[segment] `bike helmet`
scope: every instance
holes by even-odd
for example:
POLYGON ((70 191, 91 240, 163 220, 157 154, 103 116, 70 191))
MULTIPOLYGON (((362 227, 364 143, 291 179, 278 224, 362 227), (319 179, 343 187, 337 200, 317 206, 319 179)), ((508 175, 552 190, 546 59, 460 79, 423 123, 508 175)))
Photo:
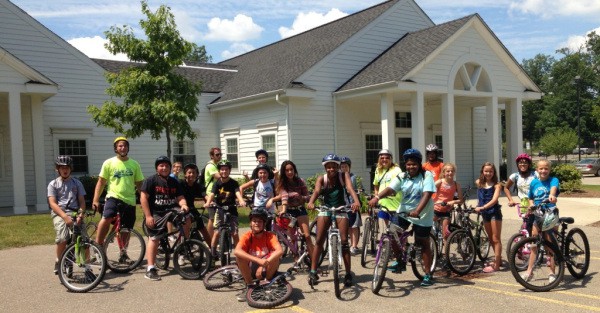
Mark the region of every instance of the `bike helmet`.
POLYGON ((269 156, 267 151, 263 149, 260 149, 255 152, 255 156, 257 159, 260 154, 265 155, 268 160, 268 156, 269 156))
POLYGON ((291 219, 287 217, 284 217, 280 216, 276 218, 276 222, 281 228, 286 229, 288 228, 291 221, 291 219))
POLYGON ((72 169, 73 163, 73 161, 71 157, 67 155, 60 155, 56 157, 55 161, 55 165, 58 166, 70 166, 72 169))
POLYGON ((422 162, 422 155, 420 151, 416 149, 415 149, 410 148, 406 150, 403 155, 403 158, 405 162, 409 159, 417 159, 419 164, 420 163, 422 162))
POLYGON ((521 153, 516 157, 515 162, 518 164, 520 160, 526 160, 529 164, 530 166, 532 163, 532 158, 526 153, 521 153))
POLYGON ((199 176, 199 170, 196 164, 194 163, 189 163, 184 166, 184 173, 191 169, 194 170, 199 176))
POLYGON ((346 156, 344 156, 340 158, 340 164, 344 163, 349 165, 350 167, 352 163, 352 162, 350 158, 346 156))
POLYGON ((322 165, 324 166, 328 163, 332 162, 338 164, 336 165, 340 165, 340 158, 335 154, 327 154, 322 160, 322 165))
POLYGON ((114 149, 116 149, 117 143, 120 141, 125 141, 126 144, 129 149, 129 143, 127 138, 125 137, 121 136, 114 139, 116 140, 113 141, 113 145, 114 149))
POLYGON ((159 164, 164 163, 168 163, 169 167, 173 166, 169 158, 165 156, 159 156, 155 161, 155 169, 157 168, 159 164))
POLYGON ((379 151, 378 156, 383 155, 389 155, 391 159, 393 155, 392 154, 390 150, 386 149, 383 149, 379 151))
POLYGON ((266 164, 259 164, 258 166, 257 164, 256 170, 257 172, 262 169, 263 170, 267 171, 268 174, 270 171, 270 167, 266 164))
POLYGON ((219 169, 224 166, 228 167, 231 171, 232 165, 228 160, 224 159, 220 161, 219 161, 217 165, 218 170, 219 169))
POLYGON ((268 213, 264 208, 260 207, 253 209, 249 214, 249 220, 251 221, 253 217, 257 217, 260 218, 266 223, 268 219, 268 213))
POLYGON ((542 231, 547 231, 553 228, 558 224, 559 220, 559 219, 558 215, 554 213, 554 210, 547 210, 542 217, 543 218, 542 227, 542 231))
POLYGON ((430 144, 426 146, 426 151, 429 152, 437 152, 439 149, 437 145, 433 144, 430 144))

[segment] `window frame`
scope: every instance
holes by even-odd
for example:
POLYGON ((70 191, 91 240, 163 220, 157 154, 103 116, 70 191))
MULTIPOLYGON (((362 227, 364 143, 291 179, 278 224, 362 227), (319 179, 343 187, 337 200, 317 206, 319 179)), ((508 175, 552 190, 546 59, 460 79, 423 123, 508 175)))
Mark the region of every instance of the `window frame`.
POLYGON ((228 136, 224 138, 225 142, 225 152, 227 161, 231 162, 232 166, 231 172, 239 172, 240 167, 239 148, 239 138, 236 136, 228 136), (237 150, 234 154, 229 148, 229 141, 235 141, 235 146, 237 150), (232 162, 232 156, 235 155, 235 160, 236 161, 232 162))
POLYGON ((174 140, 172 143, 173 158, 173 162, 182 162, 183 166, 192 163, 196 164, 195 142, 192 140, 174 140), (182 150, 183 153, 175 153, 178 148, 177 145, 180 143, 183 143, 182 150), (190 149, 192 151, 186 151, 186 147, 190 149))
POLYGON ((277 161, 277 136, 276 132, 265 132, 260 134, 260 136, 261 148, 267 151, 268 155, 268 159, 267 164, 272 167, 276 169, 277 161), (273 149, 270 149, 265 146, 265 137, 272 137, 273 139, 273 149))

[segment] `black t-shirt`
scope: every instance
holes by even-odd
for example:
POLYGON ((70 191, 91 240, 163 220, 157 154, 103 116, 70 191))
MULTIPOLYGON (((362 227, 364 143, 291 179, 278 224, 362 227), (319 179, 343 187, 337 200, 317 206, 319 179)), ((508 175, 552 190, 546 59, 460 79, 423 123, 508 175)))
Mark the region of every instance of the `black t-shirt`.
POLYGON ((183 195, 186 200, 187 205, 190 209, 195 208, 194 203, 195 198, 202 198, 202 194, 201 186, 196 180, 191 186, 184 180, 180 180, 180 184, 182 189, 183 195))
MULTIPOLYGON (((231 206, 235 207, 236 203, 236 192, 239 192, 239 185, 237 181, 233 179, 229 178, 228 182, 223 182, 221 178, 214 182, 212 193, 214 194, 214 201, 217 205, 224 206, 231 206)), ((233 215, 238 216, 237 210, 230 210, 229 212, 233 215)))
MULTIPOLYGON (((253 171, 252 173, 251 180, 255 180, 258 179, 258 167, 256 167, 253 171)), ((268 178, 270 179, 274 179, 274 170, 270 167, 268 167, 268 178)))
POLYGON ((181 186, 175 178, 169 176, 165 178, 161 177, 157 174, 156 174, 145 179, 142 184, 141 191, 148 193, 148 200, 150 208, 152 214, 164 212, 165 210, 178 206, 177 198, 183 194, 181 186))

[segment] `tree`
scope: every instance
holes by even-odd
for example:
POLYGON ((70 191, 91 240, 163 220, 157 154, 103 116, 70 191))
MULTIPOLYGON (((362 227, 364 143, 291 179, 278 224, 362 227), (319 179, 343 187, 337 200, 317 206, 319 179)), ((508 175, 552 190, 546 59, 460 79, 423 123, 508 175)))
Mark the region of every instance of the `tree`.
POLYGON ((200 46, 194 43, 192 43, 192 49, 190 53, 186 56, 184 60, 187 61, 192 61, 202 63, 211 63, 212 61, 212 56, 208 55, 206 51, 206 49, 204 45, 200 46))
POLYGON ((148 18, 139 22, 148 39, 137 39, 129 26, 118 27, 112 26, 105 34, 108 40, 106 47, 112 54, 125 53, 131 61, 140 63, 116 73, 107 73, 106 78, 110 86, 105 90, 112 98, 104 103, 101 108, 92 105, 88 106, 88 111, 97 125, 111 128, 117 133, 122 133, 128 137, 135 138, 141 136, 145 131, 149 131, 153 139, 158 140, 164 134, 167 140, 167 155, 171 157, 171 134, 179 140, 186 138, 194 139, 196 136, 189 123, 195 120, 199 112, 197 96, 201 90, 201 86, 176 73, 175 70, 192 51, 193 45, 182 38, 176 27, 174 17, 169 8, 163 5, 154 13, 150 11, 146 0, 141 2, 142 11, 148 18), (121 105, 114 98, 122 100, 121 105))
POLYGON ((548 132, 541 138, 539 146, 544 151, 550 155, 556 155, 559 162, 560 162, 562 158, 567 156, 576 146, 577 133, 571 129, 560 129, 552 132, 548 132))
MULTIPOLYGON (((532 59, 524 59, 522 65, 524 69, 530 77, 543 91, 548 89, 552 67, 556 60, 551 56, 542 54, 538 54, 532 59)), ((544 99, 539 99, 541 100, 530 101, 523 105, 523 136, 525 141, 533 142, 537 142, 543 134, 541 128, 536 127, 536 122, 544 110, 544 99)))

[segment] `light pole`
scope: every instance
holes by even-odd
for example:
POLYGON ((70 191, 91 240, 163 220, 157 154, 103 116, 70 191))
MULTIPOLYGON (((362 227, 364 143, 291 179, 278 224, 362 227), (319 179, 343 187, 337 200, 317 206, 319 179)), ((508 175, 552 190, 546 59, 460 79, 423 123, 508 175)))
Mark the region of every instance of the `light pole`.
POLYGON ((581 135, 580 122, 580 89, 579 85, 580 85, 581 78, 578 74, 574 79, 576 85, 577 95, 577 136, 578 160, 581 161, 581 154, 580 139, 581 135))

